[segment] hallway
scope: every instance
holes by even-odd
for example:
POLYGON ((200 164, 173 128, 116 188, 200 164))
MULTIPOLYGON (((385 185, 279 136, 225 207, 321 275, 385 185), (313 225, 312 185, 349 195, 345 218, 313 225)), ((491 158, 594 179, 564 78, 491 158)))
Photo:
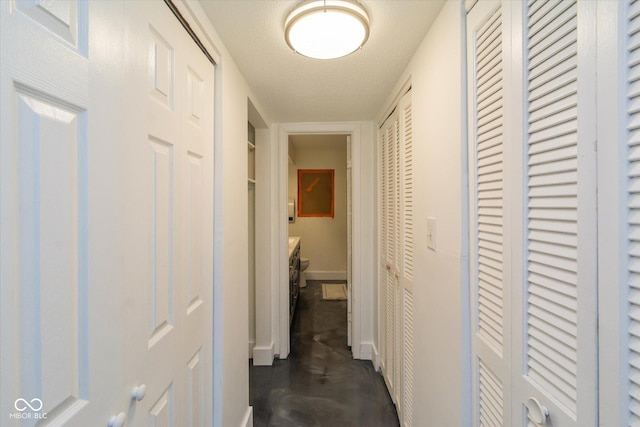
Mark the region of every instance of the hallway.
POLYGON ((300 296, 292 328, 292 340, 290 357, 284 360, 276 359, 272 367, 250 366, 250 404, 254 409, 254 427, 277 426, 378 426, 383 427, 399 425, 396 412, 381 376, 374 371, 370 361, 354 360, 347 346, 346 301, 331 301, 322 299, 321 281, 308 281, 308 287, 300 289, 300 296))
POLYGON ((640 426, 640 0, 329 0, 367 10, 368 43, 344 58, 308 59, 287 42, 291 11, 323 0, 166 0, 160 1, 0 0, 0 249, 0 427, 108 427, 399 426, 640 426), (319 279, 348 279, 353 286, 349 302, 322 300, 319 279), (309 279, 290 321, 290 306, 302 277, 309 279), (289 236, 301 239, 290 252, 289 236))

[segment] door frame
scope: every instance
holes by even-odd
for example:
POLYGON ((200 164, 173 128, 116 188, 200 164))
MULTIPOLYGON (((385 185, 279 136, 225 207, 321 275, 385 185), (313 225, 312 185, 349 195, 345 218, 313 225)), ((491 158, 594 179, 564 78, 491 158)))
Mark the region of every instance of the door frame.
MULTIPOLYGON (((278 284, 288 283, 289 272, 288 253, 288 226, 287 213, 288 191, 288 138, 290 134, 342 134, 351 136, 351 182, 352 222, 347 225, 352 231, 352 261, 351 265, 352 289, 351 299, 352 303, 352 320, 351 324, 352 348, 352 354, 355 359, 362 358, 360 329, 361 321, 361 284, 362 248, 360 244, 360 238, 362 231, 360 216, 361 208, 360 204, 361 184, 360 176, 361 162, 361 122, 330 122, 328 123, 302 123, 280 124, 278 131, 278 210, 277 222, 279 226, 278 243, 278 265, 277 270, 278 284)), ((277 286, 275 290, 277 301, 277 344, 275 353, 282 359, 287 358, 290 350, 289 294, 287 286, 277 286)))

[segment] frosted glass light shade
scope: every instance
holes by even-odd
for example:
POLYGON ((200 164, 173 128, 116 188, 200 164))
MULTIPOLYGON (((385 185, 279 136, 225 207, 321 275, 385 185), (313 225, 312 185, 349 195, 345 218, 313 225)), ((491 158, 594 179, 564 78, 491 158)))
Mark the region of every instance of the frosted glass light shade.
POLYGON ((369 19, 365 9, 357 2, 349 0, 308 0, 301 3, 289 13, 285 22, 285 38, 288 44, 295 52, 308 57, 319 59, 331 59, 348 55, 360 48, 366 43, 369 35, 369 19))

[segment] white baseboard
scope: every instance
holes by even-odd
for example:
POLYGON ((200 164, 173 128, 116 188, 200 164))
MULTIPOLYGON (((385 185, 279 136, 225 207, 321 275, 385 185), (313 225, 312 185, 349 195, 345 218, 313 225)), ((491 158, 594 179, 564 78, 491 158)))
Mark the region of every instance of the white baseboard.
POLYGON ((347 271, 305 271, 305 276, 307 280, 347 280, 347 271))
POLYGON ((270 346, 261 347, 259 346, 253 346, 253 366, 272 366, 275 355, 274 352, 274 343, 271 343, 270 346))
POLYGON ((253 427, 253 410, 252 406, 249 406, 246 413, 243 421, 240 426, 241 427, 253 427))
POLYGON ((378 371, 380 367, 380 355, 375 344, 371 343, 372 353, 372 360, 371 358, 375 370, 378 371))
POLYGON ((359 359, 364 360, 372 360, 373 362, 374 351, 374 347, 373 343, 369 342, 363 342, 360 344, 360 348, 359 359))

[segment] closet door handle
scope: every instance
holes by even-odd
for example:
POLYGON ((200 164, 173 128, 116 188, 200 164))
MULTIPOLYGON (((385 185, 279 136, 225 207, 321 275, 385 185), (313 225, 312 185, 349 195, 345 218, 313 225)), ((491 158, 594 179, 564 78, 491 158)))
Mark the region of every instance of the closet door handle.
POLYGON ((538 424, 542 425, 546 424, 547 419, 549 415, 548 409, 544 406, 535 398, 532 397, 527 400, 526 406, 531 420, 538 424))
POLYGON ((125 413, 124 412, 120 412, 120 413, 111 417, 108 423, 108 427, 123 427, 125 423, 126 417, 125 413))
POLYGON ((131 397, 131 398, 137 400, 135 401, 140 401, 145 397, 147 389, 147 387, 145 384, 141 384, 141 385, 136 387, 132 390, 131 397))

